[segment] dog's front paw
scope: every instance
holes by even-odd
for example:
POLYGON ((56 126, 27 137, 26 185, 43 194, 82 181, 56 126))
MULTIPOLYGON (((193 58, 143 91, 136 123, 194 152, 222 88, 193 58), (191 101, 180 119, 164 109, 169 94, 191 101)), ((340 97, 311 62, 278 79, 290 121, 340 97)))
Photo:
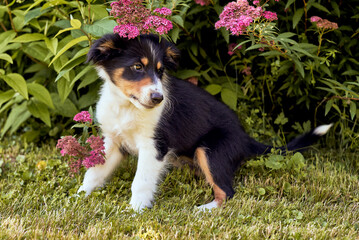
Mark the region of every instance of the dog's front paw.
POLYGON ((141 212, 146 208, 152 208, 152 201, 144 198, 134 197, 132 197, 130 203, 132 209, 137 212, 141 212))
POLYGON ((80 185, 82 186, 78 189, 77 193, 80 194, 81 192, 85 192, 85 195, 86 197, 90 195, 90 194, 94 188, 90 188, 85 186, 86 185, 80 185))

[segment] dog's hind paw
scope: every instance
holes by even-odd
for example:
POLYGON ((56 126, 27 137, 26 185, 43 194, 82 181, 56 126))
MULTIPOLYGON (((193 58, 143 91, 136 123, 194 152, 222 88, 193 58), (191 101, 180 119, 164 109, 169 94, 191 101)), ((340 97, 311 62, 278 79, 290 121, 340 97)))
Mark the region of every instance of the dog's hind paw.
POLYGON ((200 206, 196 208, 199 209, 197 210, 204 211, 209 210, 210 211, 215 208, 218 208, 219 206, 218 202, 215 200, 211 202, 200 206))

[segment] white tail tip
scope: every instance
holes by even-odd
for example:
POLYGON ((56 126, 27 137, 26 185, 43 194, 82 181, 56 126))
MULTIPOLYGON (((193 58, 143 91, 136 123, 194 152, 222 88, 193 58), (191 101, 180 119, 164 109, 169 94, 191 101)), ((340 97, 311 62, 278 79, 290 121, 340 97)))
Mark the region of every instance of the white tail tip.
POLYGON ((322 125, 314 129, 313 133, 316 135, 321 136, 325 135, 332 126, 334 124, 332 123, 327 125, 322 125))

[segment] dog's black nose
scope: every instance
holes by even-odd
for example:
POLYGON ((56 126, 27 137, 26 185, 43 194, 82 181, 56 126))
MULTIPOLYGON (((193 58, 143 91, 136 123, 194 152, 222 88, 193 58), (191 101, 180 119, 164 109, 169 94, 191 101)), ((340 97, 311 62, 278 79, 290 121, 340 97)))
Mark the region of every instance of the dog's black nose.
POLYGON ((157 104, 158 104, 163 100, 163 96, 162 94, 158 92, 153 92, 155 93, 151 93, 151 95, 150 95, 152 103, 157 104))

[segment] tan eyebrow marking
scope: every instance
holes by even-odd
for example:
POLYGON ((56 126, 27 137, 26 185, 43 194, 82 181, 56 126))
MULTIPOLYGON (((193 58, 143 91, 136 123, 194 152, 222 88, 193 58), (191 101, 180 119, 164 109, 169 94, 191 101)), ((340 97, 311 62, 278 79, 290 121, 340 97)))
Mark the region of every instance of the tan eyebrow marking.
POLYGON ((150 62, 149 61, 147 57, 143 57, 142 59, 141 57, 141 61, 144 66, 148 66, 146 65, 150 62))
POLYGON ((158 62, 157 65, 157 69, 159 70, 162 66, 161 62, 158 62))

